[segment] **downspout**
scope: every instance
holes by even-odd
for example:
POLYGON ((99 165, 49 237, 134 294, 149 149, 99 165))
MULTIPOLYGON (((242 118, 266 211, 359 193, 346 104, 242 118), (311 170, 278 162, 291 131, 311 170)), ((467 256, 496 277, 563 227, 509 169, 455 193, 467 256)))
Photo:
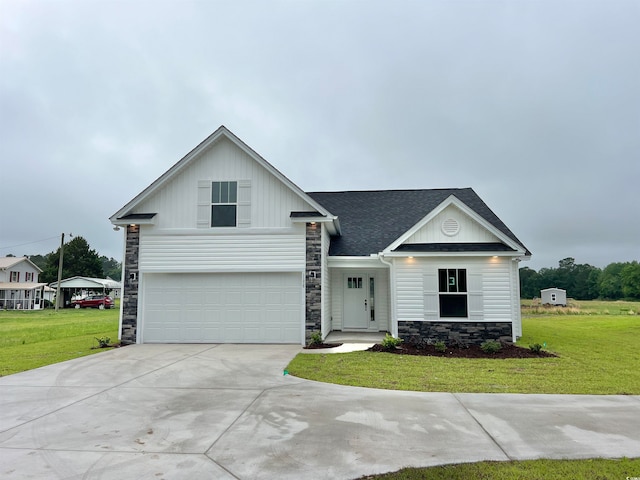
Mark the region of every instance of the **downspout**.
POLYGON ((389 267, 390 276, 389 283, 390 302, 391 304, 390 333, 393 337, 398 338, 398 326, 396 312, 396 307, 395 270, 393 267, 393 263, 384 259, 384 253, 378 253, 378 258, 381 262, 389 267))

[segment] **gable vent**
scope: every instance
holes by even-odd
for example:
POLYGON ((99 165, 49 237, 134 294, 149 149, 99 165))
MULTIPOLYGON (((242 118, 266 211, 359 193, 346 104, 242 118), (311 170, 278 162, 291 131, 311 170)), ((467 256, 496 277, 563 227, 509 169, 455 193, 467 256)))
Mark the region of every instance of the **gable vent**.
POLYGON ((449 219, 444 220, 441 227, 443 233, 448 236, 453 236, 459 233, 460 227, 458 221, 452 218, 447 218, 449 219))

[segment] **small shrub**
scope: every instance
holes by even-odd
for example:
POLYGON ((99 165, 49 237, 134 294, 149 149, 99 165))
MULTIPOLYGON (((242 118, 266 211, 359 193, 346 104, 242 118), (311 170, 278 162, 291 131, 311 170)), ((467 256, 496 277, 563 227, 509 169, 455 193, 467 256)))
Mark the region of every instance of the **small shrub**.
POLYGON ((533 343, 535 344, 529 345, 529 347, 530 351, 536 354, 540 354, 541 353, 543 349, 543 345, 542 345, 538 343, 533 343))
POLYGON ((488 341, 484 341, 481 345, 481 349, 486 353, 491 354, 497 353, 502 347, 501 343, 499 341, 491 340, 486 340, 488 341))
POLYGON ((311 333, 310 338, 310 344, 313 345, 318 345, 322 344, 322 337, 321 332, 317 331, 315 331, 311 333))
POLYGON ((110 346, 110 341, 111 341, 110 337, 103 337, 97 338, 96 336, 96 339, 98 343, 98 348, 106 348, 110 346))
POLYGON ((385 350, 392 350, 396 348, 402 343, 402 339, 398 338, 396 338, 387 333, 382 341, 382 345, 385 350))
POLYGON ((446 350, 446 344, 444 341, 440 340, 435 342, 434 347, 437 352, 444 353, 446 350))

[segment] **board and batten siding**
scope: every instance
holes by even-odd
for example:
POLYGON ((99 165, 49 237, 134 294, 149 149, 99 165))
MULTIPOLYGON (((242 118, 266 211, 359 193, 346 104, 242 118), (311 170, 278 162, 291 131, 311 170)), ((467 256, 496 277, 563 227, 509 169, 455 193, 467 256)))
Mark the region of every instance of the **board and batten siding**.
MULTIPOLYGON (((434 259, 397 259, 394 263, 396 286, 396 305, 398 321, 432 321, 439 320, 438 281, 438 268, 453 268, 466 269, 467 273, 469 321, 504 322, 513 321, 513 278, 510 259, 476 259, 478 258, 435 260, 434 259)), ((448 317, 447 321, 457 321, 448 317)))
POLYGON ((282 228, 291 226, 290 215, 291 211, 308 211, 313 209, 310 205, 241 149, 228 139, 222 138, 190 163, 189 167, 178 173, 169 182, 138 205, 135 210, 140 213, 153 213, 158 212, 153 229, 159 231, 174 229, 190 229, 198 227, 198 212, 205 208, 210 212, 210 203, 203 185, 215 181, 238 181, 238 228, 282 228))
POLYGON ((304 272, 306 256, 304 225, 300 225, 302 231, 298 234, 213 235, 141 235, 139 269, 144 272, 222 272, 299 271, 304 272))
POLYGON ((427 243, 477 242, 498 242, 499 239, 454 205, 449 205, 424 226, 407 239, 404 243, 414 244, 427 243), (454 236, 445 235, 442 230, 442 225, 444 221, 451 218, 454 219, 459 223, 459 232, 454 236))

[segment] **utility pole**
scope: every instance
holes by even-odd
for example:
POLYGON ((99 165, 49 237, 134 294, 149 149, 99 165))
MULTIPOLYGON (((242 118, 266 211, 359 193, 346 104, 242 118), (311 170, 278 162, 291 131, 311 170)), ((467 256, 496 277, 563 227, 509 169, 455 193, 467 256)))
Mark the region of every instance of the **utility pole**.
POLYGON ((55 310, 57 313, 59 308, 60 302, 60 286, 62 278, 63 258, 64 237, 64 233, 62 233, 61 238, 60 254, 59 261, 58 273, 56 293, 56 299, 55 310))

